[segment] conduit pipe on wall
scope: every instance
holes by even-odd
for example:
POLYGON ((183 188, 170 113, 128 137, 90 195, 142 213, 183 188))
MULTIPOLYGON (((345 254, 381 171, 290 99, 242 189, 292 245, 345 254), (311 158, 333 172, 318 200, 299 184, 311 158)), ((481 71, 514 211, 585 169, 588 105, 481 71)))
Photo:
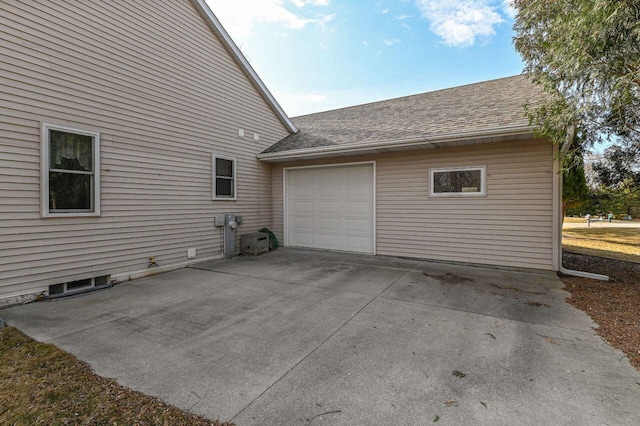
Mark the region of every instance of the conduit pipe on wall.
POLYGON ((567 139, 562 146, 558 157, 554 162, 554 172, 558 176, 556 180, 557 184, 556 193, 555 213, 557 246, 559 272, 566 275, 599 280, 608 281, 609 277, 605 275, 567 269, 563 267, 562 238, 562 230, 563 216, 562 212, 563 182, 562 163, 574 140, 576 131, 575 126, 570 126, 567 132, 567 139))

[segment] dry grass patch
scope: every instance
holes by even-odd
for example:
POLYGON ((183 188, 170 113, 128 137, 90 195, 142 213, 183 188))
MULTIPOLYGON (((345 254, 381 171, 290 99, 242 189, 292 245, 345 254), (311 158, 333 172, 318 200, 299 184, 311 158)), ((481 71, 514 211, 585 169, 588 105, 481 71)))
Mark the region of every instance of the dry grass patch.
POLYGON ((571 228, 563 230, 563 248, 570 251, 588 255, 606 257, 627 261, 640 262, 640 229, 636 228, 571 228))
POLYGON ((582 223, 586 224, 586 219, 583 217, 569 217, 565 216, 563 222, 564 223, 582 223))
POLYGON ((19 425, 187 425, 232 426, 231 424, 211 421, 171 406, 154 397, 147 396, 118 385, 116 381, 98 376, 94 373, 89 365, 51 345, 38 342, 28 337, 13 327, 6 327, 0 330, 0 424, 19 425))

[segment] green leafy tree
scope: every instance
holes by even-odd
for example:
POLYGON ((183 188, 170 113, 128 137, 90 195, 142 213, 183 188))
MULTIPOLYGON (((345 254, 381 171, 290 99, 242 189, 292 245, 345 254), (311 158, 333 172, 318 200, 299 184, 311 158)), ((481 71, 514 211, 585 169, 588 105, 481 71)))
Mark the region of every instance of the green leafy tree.
POLYGON ((576 126, 578 138, 587 146, 612 136, 617 136, 636 146, 640 146, 640 1, 633 0, 514 0, 513 4, 517 10, 514 28, 516 35, 514 39, 515 46, 525 62, 525 72, 549 94, 546 100, 528 106, 528 112, 532 123, 538 125, 543 133, 559 144, 565 139, 568 126, 576 126))
POLYGON ((631 143, 624 143, 621 145, 613 145, 606 149, 602 158, 594 162, 593 167, 596 179, 599 184, 614 189, 623 187, 636 188, 640 188, 640 145, 635 145, 631 143))
POLYGON ((590 192, 587 183, 585 175, 583 155, 580 151, 576 151, 564 158, 563 179, 563 219, 567 213, 567 210, 578 206, 589 200, 590 192))
POLYGON ((596 195, 601 206, 607 206, 606 210, 637 217, 640 212, 640 145, 631 143, 624 140, 620 145, 613 145, 606 149, 601 159, 597 160, 593 163, 594 176, 597 187, 596 195))

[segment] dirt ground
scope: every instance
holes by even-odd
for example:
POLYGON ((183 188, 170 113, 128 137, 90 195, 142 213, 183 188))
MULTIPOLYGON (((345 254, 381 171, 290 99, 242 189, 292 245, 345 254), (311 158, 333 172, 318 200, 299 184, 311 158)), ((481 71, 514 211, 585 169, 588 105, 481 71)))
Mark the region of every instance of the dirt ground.
POLYGON ((599 326, 596 330, 609 344, 625 353, 634 367, 640 371, 640 263, 637 263, 580 254, 565 252, 563 256, 565 268, 608 275, 611 281, 601 281, 569 276, 560 277, 571 294, 567 301, 589 315, 599 326))

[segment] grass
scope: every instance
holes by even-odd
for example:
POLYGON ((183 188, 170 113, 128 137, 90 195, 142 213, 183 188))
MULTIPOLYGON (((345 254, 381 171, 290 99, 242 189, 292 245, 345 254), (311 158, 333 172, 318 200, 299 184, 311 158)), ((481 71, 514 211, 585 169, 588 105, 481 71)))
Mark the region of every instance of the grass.
POLYGON ((230 424, 211 421, 171 406, 154 397, 147 396, 118 385, 116 381, 98 376, 92 370, 89 365, 51 345, 35 341, 13 327, 5 327, 0 330, 0 424, 15 425, 160 425, 193 425, 230 426, 230 424))
POLYGON ((583 217, 564 217, 564 223, 586 223, 586 219, 583 217))
POLYGON ((640 229, 636 228, 590 228, 571 228, 563 230, 563 249, 582 254, 597 256, 635 262, 640 262, 640 229))

